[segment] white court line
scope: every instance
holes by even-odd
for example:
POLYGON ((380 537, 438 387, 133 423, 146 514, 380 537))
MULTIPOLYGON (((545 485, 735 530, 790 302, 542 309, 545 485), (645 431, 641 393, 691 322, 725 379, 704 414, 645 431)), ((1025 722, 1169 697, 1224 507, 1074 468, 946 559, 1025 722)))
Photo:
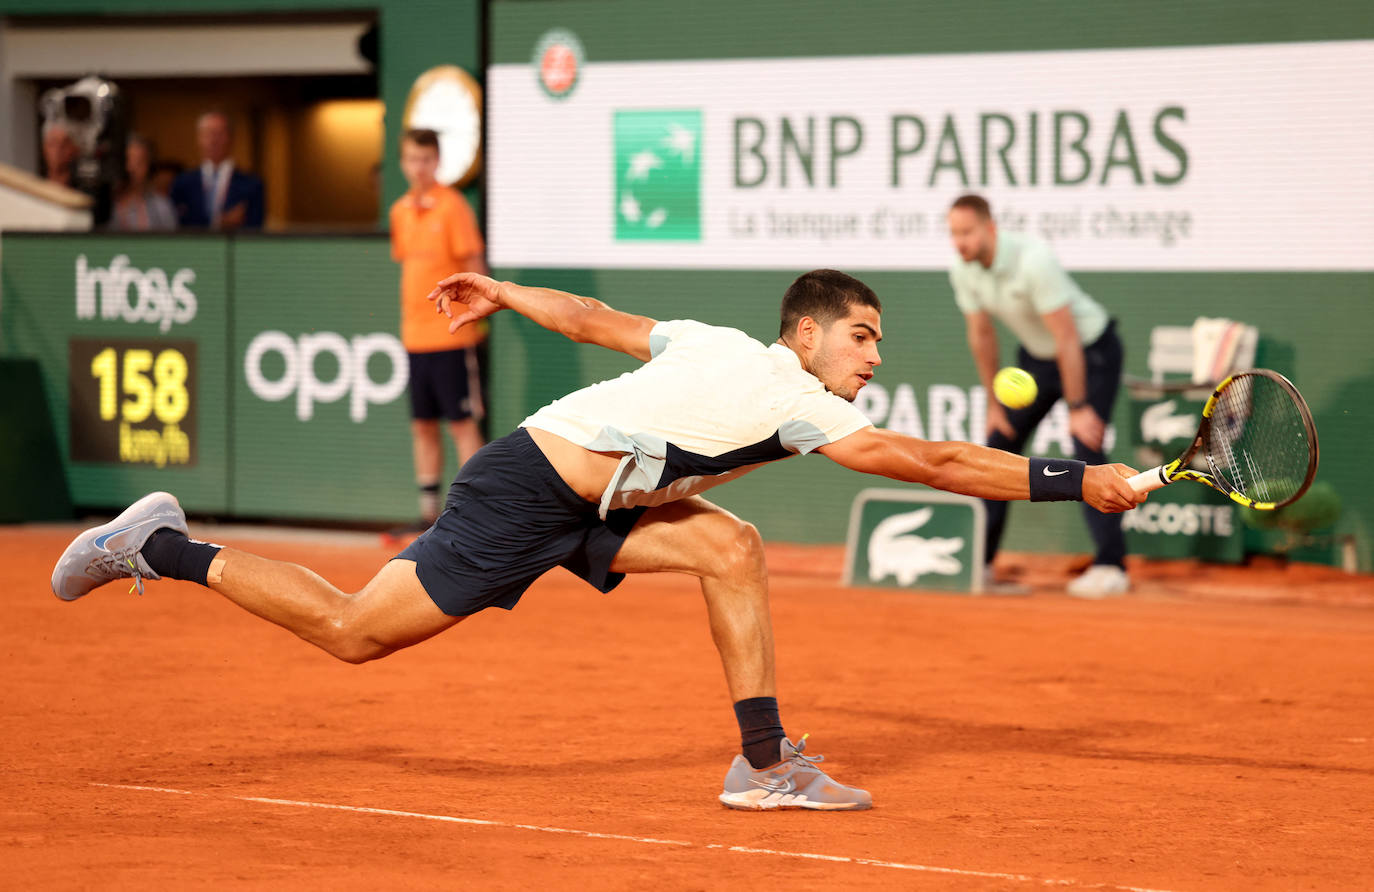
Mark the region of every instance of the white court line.
MULTIPOLYGON (((1083 889, 1109 889, 1127 892, 1169 892, 1169 890, 1101 883, 1084 883, 1070 879, 1040 878, 1027 875, 913 864, 858 857, 840 856, 719 844, 701 844, 687 841, 604 833, 583 830, 376 808, 286 799, 229 795, 222 797, 239 801, 390 816, 469 825, 497 827, 580 836, 585 838, 617 840, 648 844, 691 847, 740 853, 826 861, 901 870, 1030 883, 1045 886, 1070 886, 1083 889)), ((116 789, 184 795, 211 795, 164 787, 98 783, 91 782, 92 786, 116 789)))

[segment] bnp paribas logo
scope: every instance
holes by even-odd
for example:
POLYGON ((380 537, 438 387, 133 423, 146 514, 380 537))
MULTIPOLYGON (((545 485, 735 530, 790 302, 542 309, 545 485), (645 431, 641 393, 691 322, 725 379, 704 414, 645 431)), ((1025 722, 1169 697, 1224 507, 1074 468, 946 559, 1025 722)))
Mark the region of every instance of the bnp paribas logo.
POLYGON ((620 240, 662 240, 701 241, 701 152, 702 118, 700 109, 616 111, 614 122, 615 150, 615 239, 620 240))

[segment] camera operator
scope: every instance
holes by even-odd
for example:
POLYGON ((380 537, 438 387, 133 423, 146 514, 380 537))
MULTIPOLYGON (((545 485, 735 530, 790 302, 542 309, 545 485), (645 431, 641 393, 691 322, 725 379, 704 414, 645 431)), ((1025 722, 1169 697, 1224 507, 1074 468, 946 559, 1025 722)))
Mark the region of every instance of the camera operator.
POLYGON ((106 224, 110 218, 112 190, 123 171, 124 125, 122 100, 117 85, 91 74, 67 86, 46 91, 40 100, 45 174, 49 180, 86 193, 93 198, 93 221, 97 226, 106 224))
POLYGON ((42 130, 42 154, 44 165, 44 176, 49 181, 75 190, 75 166, 79 153, 78 148, 64 124, 54 121, 44 123, 42 130))

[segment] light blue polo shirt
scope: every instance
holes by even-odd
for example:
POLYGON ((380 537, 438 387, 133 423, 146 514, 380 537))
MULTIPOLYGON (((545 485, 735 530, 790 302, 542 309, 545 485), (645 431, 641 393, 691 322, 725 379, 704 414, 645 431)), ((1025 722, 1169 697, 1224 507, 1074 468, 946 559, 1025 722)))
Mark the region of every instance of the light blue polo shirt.
POLYGON ((1023 234, 998 230, 994 263, 986 269, 976 260, 969 262, 958 260, 950 268, 950 280, 959 309, 966 314, 984 311, 1000 321, 1017 337, 1028 353, 1039 359, 1053 359, 1056 355, 1055 339, 1041 316, 1069 305, 1083 346, 1094 343, 1106 329, 1110 319, 1103 307, 1083 292, 1069 276, 1043 241, 1023 234))

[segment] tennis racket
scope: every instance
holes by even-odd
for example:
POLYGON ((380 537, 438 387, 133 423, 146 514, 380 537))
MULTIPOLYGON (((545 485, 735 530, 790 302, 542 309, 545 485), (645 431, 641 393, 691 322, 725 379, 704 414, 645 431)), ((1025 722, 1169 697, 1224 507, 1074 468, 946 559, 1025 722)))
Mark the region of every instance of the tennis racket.
POLYGON ((1177 460, 1130 477, 1128 481, 1137 492, 1149 492, 1179 480, 1197 481, 1225 494, 1239 504, 1259 510, 1273 510, 1296 501, 1310 486, 1317 470, 1319 454, 1317 434, 1310 410, 1300 393, 1288 379, 1272 370, 1256 369, 1236 373, 1220 382, 1203 408, 1202 419, 1192 444, 1177 460))

